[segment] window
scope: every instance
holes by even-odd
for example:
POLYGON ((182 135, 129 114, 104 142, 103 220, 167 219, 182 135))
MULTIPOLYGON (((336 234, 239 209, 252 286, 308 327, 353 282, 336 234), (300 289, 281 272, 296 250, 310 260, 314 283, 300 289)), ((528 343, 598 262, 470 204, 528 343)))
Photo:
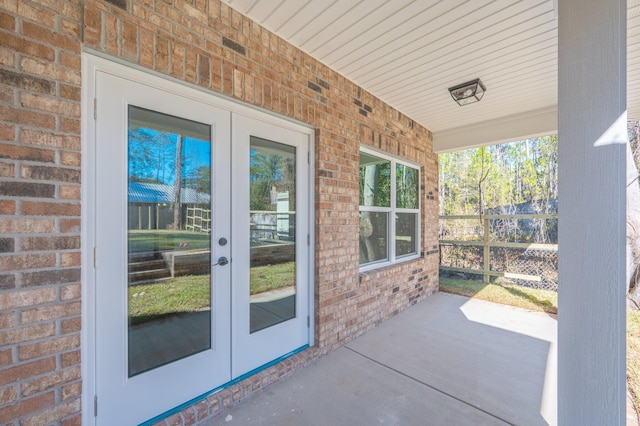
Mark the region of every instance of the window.
POLYGON ((360 223, 360 265, 365 269, 414 258, 419 256, 420 202, 419 185, 420 179, 418 167, 392 157, 363 148, 360 153, 359 179, 360 195, 359 199, 360 223))

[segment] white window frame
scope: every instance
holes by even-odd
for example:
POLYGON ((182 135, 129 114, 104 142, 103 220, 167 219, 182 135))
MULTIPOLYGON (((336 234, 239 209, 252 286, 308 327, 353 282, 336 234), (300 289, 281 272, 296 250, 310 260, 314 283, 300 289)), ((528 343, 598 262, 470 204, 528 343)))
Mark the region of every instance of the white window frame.
POLYGON ((362 272, 380 268, 395 264, 413 260, 421 257, 421 208, 422 204, 421 181, 421 165, 410 162, 377 150, 365 147, 360 147, 360 153, 364 153, 370 155, 389 161, 391 169, 390 176, 390 207, 368 206, 359 205, 359 212, 385 213, 388 215, 387 224, 387 258, 382 260, 366 263, 360 265, 360 271, 362 272), (396 207, 396 164, 407 166, 417 170, 418 174, 418 209, 400 208, 396 207), (396 256, 396 213, 409 213, 416 214, 417 218, 415 226, 416 244, 416 253, 400 256, 396 256))

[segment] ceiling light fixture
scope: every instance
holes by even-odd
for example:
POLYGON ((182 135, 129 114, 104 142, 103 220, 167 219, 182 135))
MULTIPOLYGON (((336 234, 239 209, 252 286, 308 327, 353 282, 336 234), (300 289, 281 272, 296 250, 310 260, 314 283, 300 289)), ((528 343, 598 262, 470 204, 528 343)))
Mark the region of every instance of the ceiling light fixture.
POLYGON ((479 78, 453 87, 448 89, 453 99, 461 106, 480 101, 485 93, 486 89, 483 83, 482 83, 479 78))

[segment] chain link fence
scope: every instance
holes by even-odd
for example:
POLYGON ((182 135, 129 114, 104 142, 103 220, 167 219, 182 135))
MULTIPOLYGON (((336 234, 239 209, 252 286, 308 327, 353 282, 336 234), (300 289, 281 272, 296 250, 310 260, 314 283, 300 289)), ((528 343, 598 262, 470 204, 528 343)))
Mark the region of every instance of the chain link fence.
POLYGON ((452 274, 461 274, 475 278, 482 276, 486 282, 491 280, 534 288, 557 291, 557 215, 526 215, 449 216, 442 216, 440 222, 440 273, 444 276, 452 274))

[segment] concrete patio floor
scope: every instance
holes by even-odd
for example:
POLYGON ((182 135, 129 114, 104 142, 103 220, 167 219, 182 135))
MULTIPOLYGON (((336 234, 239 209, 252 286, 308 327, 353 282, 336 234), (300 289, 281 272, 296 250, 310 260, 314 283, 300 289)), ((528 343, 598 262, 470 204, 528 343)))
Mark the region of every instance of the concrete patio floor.
POLYGON ((208 425, 365 425, 381 424, 402 425, 497 425, 504 424, 533 425, 556 424, 556 319, 549 315, 443 293, 439 293, 414 306, 319 360, 285 380, 272 386, 212 420, 208 425))

